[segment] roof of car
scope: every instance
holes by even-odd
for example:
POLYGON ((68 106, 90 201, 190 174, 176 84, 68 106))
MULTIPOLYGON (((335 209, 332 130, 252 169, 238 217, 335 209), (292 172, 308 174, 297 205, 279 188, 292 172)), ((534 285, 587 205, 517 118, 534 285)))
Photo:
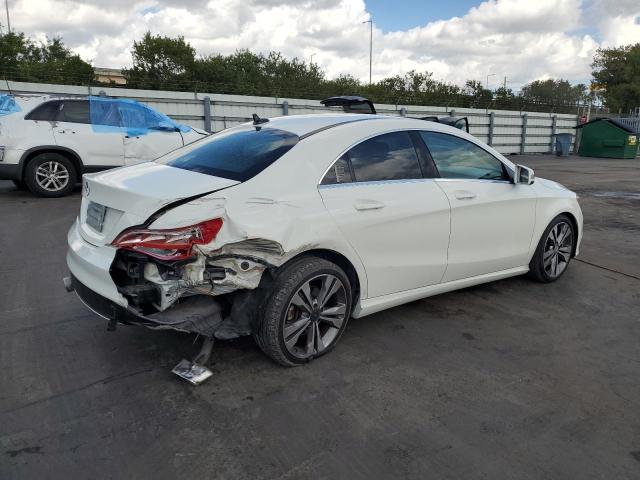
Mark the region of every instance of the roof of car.
POLYGON ((328 114, 316 114, 298 115, 278 117, 269 119, 268 123, 261 124, 260 126, 266 128, 275 128, 291 132, 301 137, 305 137, 316 132, 324 130, 338 125, 351 123, 360 121, 401 120, 407 120, 402 117, 395 117, 382 115, 360 114, 334 113, 328 114))

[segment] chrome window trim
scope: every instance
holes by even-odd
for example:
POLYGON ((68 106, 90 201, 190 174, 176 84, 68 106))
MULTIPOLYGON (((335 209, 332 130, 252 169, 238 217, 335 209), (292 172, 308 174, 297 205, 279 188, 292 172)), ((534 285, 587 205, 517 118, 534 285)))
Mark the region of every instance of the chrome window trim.
POLYGON ((360 186, 372 186, 388 184, 418 183, 423 183, 432 182, 438 179, 432 178, 420 178, 418 179, 404 179, 384 180, 355 182, 351 182, 332 184, 319 184, 318 187, 320 189, 325 189, 338 188, 360 186))
POLYGON ((439 177, 434 179, 435 180, 441 182, 469 182, 498 183, 513 184, 513 181, 509 180, 482 179, 464 178, 450 178, 446 177, 446 178, 439 177))

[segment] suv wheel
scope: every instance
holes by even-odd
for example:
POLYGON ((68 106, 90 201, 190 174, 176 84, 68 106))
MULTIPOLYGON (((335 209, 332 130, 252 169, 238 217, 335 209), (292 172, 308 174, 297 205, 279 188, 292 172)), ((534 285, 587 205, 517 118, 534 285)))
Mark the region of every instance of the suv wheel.
POLYGON ((285 366, 295 366, 307 363, 313 359, 329 352, 335 345, 345 329, 351 310, 351 287, 347 276, 340 267, 328 261, 317 257, 307 256, 288 264, 277 274, 271 295, 267 301, 261 322, 253 336, 262 350, 275 361, 285 366))
POLYGON ((36 156, 28 163, 25 173, 24 180, 30 191, 40 196, 47 197, 60 197, 68 195, 73 189, 78 178, 76 169, 71 161, 66 157, 58 153, 43 153, 36 156))

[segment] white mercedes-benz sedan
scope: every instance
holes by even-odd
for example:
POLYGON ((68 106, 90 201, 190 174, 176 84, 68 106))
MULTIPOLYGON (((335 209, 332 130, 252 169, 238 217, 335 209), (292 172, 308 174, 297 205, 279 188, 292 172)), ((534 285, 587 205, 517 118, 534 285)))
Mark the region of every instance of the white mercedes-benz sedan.
POLYGON ((212 340, 252 334, 262 350, 275 361, 286 366, 301 365, 332 350, 351 317, 360 317, 428 296, 526 273, 539 282, 556 281, 565 271, 580 246, 583 219, 576 195, 558 183, 534 177, 532 169, 514 164, 469 134, 445 125, 411 118, 353 114, 327 114, 263 119, 229 129, 168 154, 155 161, 84 176, 82 207, 79 217, 69 232, 67 262, 71 275, 65 282, 93 312, 109 320, 111 328, 119 323, 196 333, 212 340))

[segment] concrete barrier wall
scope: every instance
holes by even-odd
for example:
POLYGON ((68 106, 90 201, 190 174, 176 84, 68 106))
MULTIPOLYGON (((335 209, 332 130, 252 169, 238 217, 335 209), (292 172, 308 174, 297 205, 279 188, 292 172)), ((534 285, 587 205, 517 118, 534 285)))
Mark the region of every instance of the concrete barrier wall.
MULTIPOLYGON (((146 104, 168 115, 178 122, 216 132, 250 120, 253 112, 262 117, 320 113, 328 111, 316 100, 232 95, 211 93, 180 92, 48 84, 0 81, 0 92, 52 94, 78 96, 103 94, 108 96, 130 98, 146 104), (209 103, 210 118, 205 117, 205 103, 209 103)), ((445 107, 377 104, 376 109, 380 114, 399 115, 402 108, 406 109, 407 115, 412 117, 455 115, 468 117, 471 134, 491 145, 503 154, 543 153, 553 151, 552 134, 557 133, 576 133, 577 115, 533 112, 445 107)))

